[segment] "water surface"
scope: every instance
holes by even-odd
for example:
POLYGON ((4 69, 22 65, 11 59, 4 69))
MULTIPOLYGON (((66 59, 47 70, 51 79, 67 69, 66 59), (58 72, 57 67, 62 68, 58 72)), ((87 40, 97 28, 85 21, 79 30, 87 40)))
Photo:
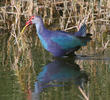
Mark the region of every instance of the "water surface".
POLYGON ((12 69, 10 65, 6 66, 1 66, 0 69, 0 99, 3 100, 30 100, 74 100, 72 99, 77 100, 87 99, 87 98, 91 100, 101 100, 106 99, 104 100, 109 100, 110 94, 110 79, 109 81, 110 73, 110 58, 105 55, 106 56, 99 56, 89 55, 87 56, 83 55, 79 55, 75 58, 77 59, 68 60, 68 58, 62 59, 45 59, 45 65, 43 60, 39 60, 38 64, 37 63, 32 67, 34 67, 34 71, 32 71, 32 68, 25 69, 20 71, 20 69, 17 71, 21 74, 17 74, 17 72, 12 69))

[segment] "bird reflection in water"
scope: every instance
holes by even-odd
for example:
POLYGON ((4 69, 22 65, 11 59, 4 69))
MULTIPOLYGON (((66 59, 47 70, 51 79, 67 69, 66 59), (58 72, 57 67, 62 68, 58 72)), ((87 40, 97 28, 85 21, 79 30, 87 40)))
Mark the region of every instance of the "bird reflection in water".
POLYGON ((56 60, 44 66, 42 70, 38 75, 37 77, 37 81, 35 83, 35 93, 39 93, 43 91, 44 89, 45 87, 45 89, 49 87, 57 87, 70 86, 71 84, 71 83, 76 85, 77 86, 83 87, 82 86, 83 83, 87 83, 88 77, 87 73, 81 70, 78 64, 77 65, 74 61, 71 63, 67 61, 63 60, 59 59, 61 60, 56 60))

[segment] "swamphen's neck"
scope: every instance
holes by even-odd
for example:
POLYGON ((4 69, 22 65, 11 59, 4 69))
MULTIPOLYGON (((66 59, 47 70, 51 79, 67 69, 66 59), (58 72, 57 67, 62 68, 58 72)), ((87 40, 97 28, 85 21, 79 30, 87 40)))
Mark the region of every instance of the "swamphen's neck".
POLYGON ((37 18, 33 20, 33 24, 35 24, 37 31, 38 36, 41 42, 45 49, 47 49, 47 44, 45 40, 45 38, 46 38, 48 34, 47 30, 44 26, 43 21, 40 17, 35 17, 37 18))
POLYGON ((44 34, 42 33, 46 34, 44 33, 45 27, 43 23, 43 20, 41 18, 40 21, 36 23, 35 24, 37 31, 38 34, 44 34))

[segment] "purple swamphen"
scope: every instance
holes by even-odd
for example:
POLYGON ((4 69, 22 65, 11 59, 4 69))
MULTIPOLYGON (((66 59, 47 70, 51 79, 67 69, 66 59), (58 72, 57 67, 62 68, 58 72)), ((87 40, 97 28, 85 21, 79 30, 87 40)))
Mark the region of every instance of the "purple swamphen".
POLYGON ((84 23, 81 27, 78 32, 73 33, 75 34, 68 33, 70 32, 58 31, 54 31, 46 29, 43 22, 42 18, 38 16, 32 16, 28 22, 26 23, 27 27, 28 25, 35 24, 37 30, 37 34, 44 48, 48 51, 52 53, 55 57, 59 57, 67 55, 72 52, 74 53, 74 51, 78 50, 81 46, 85 46, 87 45, 87 41, 88 43, 91 39, 91 34, 86 34, 86 24, 84 23))

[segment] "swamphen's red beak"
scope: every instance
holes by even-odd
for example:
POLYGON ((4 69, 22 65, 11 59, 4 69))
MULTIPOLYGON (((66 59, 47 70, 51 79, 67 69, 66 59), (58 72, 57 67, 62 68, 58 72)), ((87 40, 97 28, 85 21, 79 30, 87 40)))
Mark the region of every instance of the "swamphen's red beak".
POLYGON ((29 19, 30 20, 26 22, 26 26, 28 26, 32 24, 32 19, 36 18, 34 17, 36 16, 33 16, 29 19))

